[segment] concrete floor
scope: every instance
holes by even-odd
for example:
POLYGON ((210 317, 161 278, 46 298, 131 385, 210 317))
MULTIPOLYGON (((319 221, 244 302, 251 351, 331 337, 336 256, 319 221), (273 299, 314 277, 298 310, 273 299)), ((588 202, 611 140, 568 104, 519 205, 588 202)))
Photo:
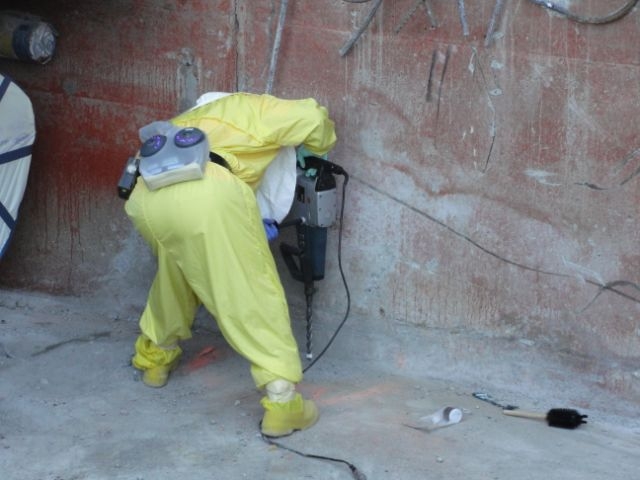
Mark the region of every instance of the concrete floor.
MULTIPOLYGON (((193 339, 184 344, 184 360, 165 389, 146 388, 129 362, 137 329, 134 314, 103 313, 109 309, 89 301, 0 291, 0 475, 3 480, 69 480, 92 479, 154 480, 173 479, 346 479, 355 477, 347 464, 304 457, 266 443, 257 432, 262 410, 245 361, 230 349, 206 316, 198 320, 193 339)), ((579 378, 565 361, 559 373, 538 383, 507 380, 520 363, 540 362, 540 371, 553 371, 555 359, 529 351, 525 356, 516 350, 527 346, 484 341, 482 355, 435 375, 426 366, 448 358, 452 333, 434 332, 427 349, 414 331, 397 329, 387 343, 397 343, 408 359, 424 357, 423 362, 406 360, 402 369, 389 360, 381 338, 365 337, 356 328, 359 319, 353 318, 324 357, 308 371, 300 390, 318 403, 322 416, 316 427, 280 440, 281 444, 308 454, 334 457, 353 464, 368 479, 613 479, 636 479, 640 468, 640 421, 637 414, 639 404, 593 388, 588 377, 579 378), (574 430, 553 429, 541 421, 506 417, 497 407, 472 397, 480 387, 503 402, 542 412, 556 406, 573 407, 589 415, 589 423, 574 430), (429 433, 404 426, 444 405, 457 405, 465 411, 462 423, 429 433), (356 342, 378 342, 365 356, 356 342), (556 403, 571 400, 573 405, 556 403)), ((458 336, 456 342, 474 342, 458 336)), ((322 344, 323 332, 320 328, 318 344, 322 344)))

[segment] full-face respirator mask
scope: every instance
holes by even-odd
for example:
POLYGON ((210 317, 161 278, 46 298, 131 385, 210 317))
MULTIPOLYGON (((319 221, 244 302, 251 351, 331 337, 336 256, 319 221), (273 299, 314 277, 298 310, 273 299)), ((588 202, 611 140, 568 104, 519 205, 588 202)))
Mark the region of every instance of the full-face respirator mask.
POLYGON ((173 184, 181 182, 195 180, 203 178, 206 164, 209 160, 209 143, 203 131, 194 127, 177 127, 165 122, 159 122, 153 125, 155 132, 141 129, 141 137, 145 138, 136 156, 128 159, 118 185, 118 195, 124 199, 128 199, 136 183, 138 176, 142 177, 149 190, 155 190, 173 184))

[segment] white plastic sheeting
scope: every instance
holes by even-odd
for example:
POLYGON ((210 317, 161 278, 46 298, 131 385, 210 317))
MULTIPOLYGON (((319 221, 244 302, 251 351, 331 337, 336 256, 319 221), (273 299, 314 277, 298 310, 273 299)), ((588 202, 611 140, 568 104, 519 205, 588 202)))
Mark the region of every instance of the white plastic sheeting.
POLYGON ((28 97, 17 85, 4 75, 0 74, 0 258, 4 255, 14 230, 18 216, 18 211, 25 191, 31 160, 32 147, 35 139, 35 124, 32 106, 28 97))

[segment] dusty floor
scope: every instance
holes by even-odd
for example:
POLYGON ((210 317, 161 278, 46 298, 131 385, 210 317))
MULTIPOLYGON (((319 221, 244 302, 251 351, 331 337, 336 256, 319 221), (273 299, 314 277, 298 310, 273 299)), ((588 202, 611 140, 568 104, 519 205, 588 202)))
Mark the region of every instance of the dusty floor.
MULTIPOLYGON (((183 362, 164 389, 145 388, 129 361, 138 325, 132 317, 102 314, 79 299, 66 299, 0 291, 0 477, 5 480, 129 479, 133 480, 194 479, 342 479, 355 478, 348 464, 304 457, 266 443, 257 431, 261 410, 245 361, 229 349, 214 327, 199 321, 192 340, 186 343, 183 362)), ((567 394, 562 387, 571 371, 540 384, 539 389, 555 389, 555 397, 519 384, 508 389, 504 364, 512 362, 508 351, 497 346, 471 362, 487 370, 493 363, 494 373, 485 376, 482 385, 441 369, 451 380, 413 368, 390 368, 383 349, 363 360, 351 343, 360 340, 352 325, 347 327, 326 355, 308 372, 300 391, 318 403, 322 416, 316 427, 281 440, 282 444, 302 452, 346 460, 370 479, 625 479, 637 478, 640 467, 640 423, 637 403, 621 402, 601 391, 591 400, 589 382, 567 394), (589 416, 589 423, 575 430, 554 429, 539 421, 506 417, 497 407, 472 397, 480 385, 502 402, 540 411, 556 406, 576 407, 589 416), (465 411, 462 423, 428 433, 403 426, 445 405, 457 405, 465 411), (560 399, 573 399, 574 405, 552 404, 560 399)), ((423 349, 427 359, 446 355, 447 342, 435 342, 423 349)), ((416 348, 410 333, 398 331, 403 348, 416 348)))

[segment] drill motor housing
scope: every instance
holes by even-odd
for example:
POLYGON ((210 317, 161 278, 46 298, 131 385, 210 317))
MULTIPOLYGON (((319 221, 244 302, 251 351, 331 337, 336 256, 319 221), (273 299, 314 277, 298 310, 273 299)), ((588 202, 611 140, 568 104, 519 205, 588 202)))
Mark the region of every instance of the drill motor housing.
POLYGON ((281 244, 281 251, 290 272, 295 279, 308 284, 314 280, 320 280, 324 278, 328 228, 335 223, 337 214, 337 195, 336 180, 333 174, 336 170, 342 170, 338 166, 320 158, 312 157, 305 157, 305 168, 299 168, 297 177, 295 194, 290 216, 299 221, 296 225, 298 243, 297 247, 281 244), (294 255, 300 259, 297 265, 293 259, 294 255))
POLYGON ((301 218, 306 225, 312 227, 327 227, 332 226, 336 219, 337 203, 337 194, 335 177, 331 173, 318 171, 317 175, 311 177, 307 175, 305 170, 300 169, 297 177, 294 201, 292 208, 292 214, 294 218, 301 218))

